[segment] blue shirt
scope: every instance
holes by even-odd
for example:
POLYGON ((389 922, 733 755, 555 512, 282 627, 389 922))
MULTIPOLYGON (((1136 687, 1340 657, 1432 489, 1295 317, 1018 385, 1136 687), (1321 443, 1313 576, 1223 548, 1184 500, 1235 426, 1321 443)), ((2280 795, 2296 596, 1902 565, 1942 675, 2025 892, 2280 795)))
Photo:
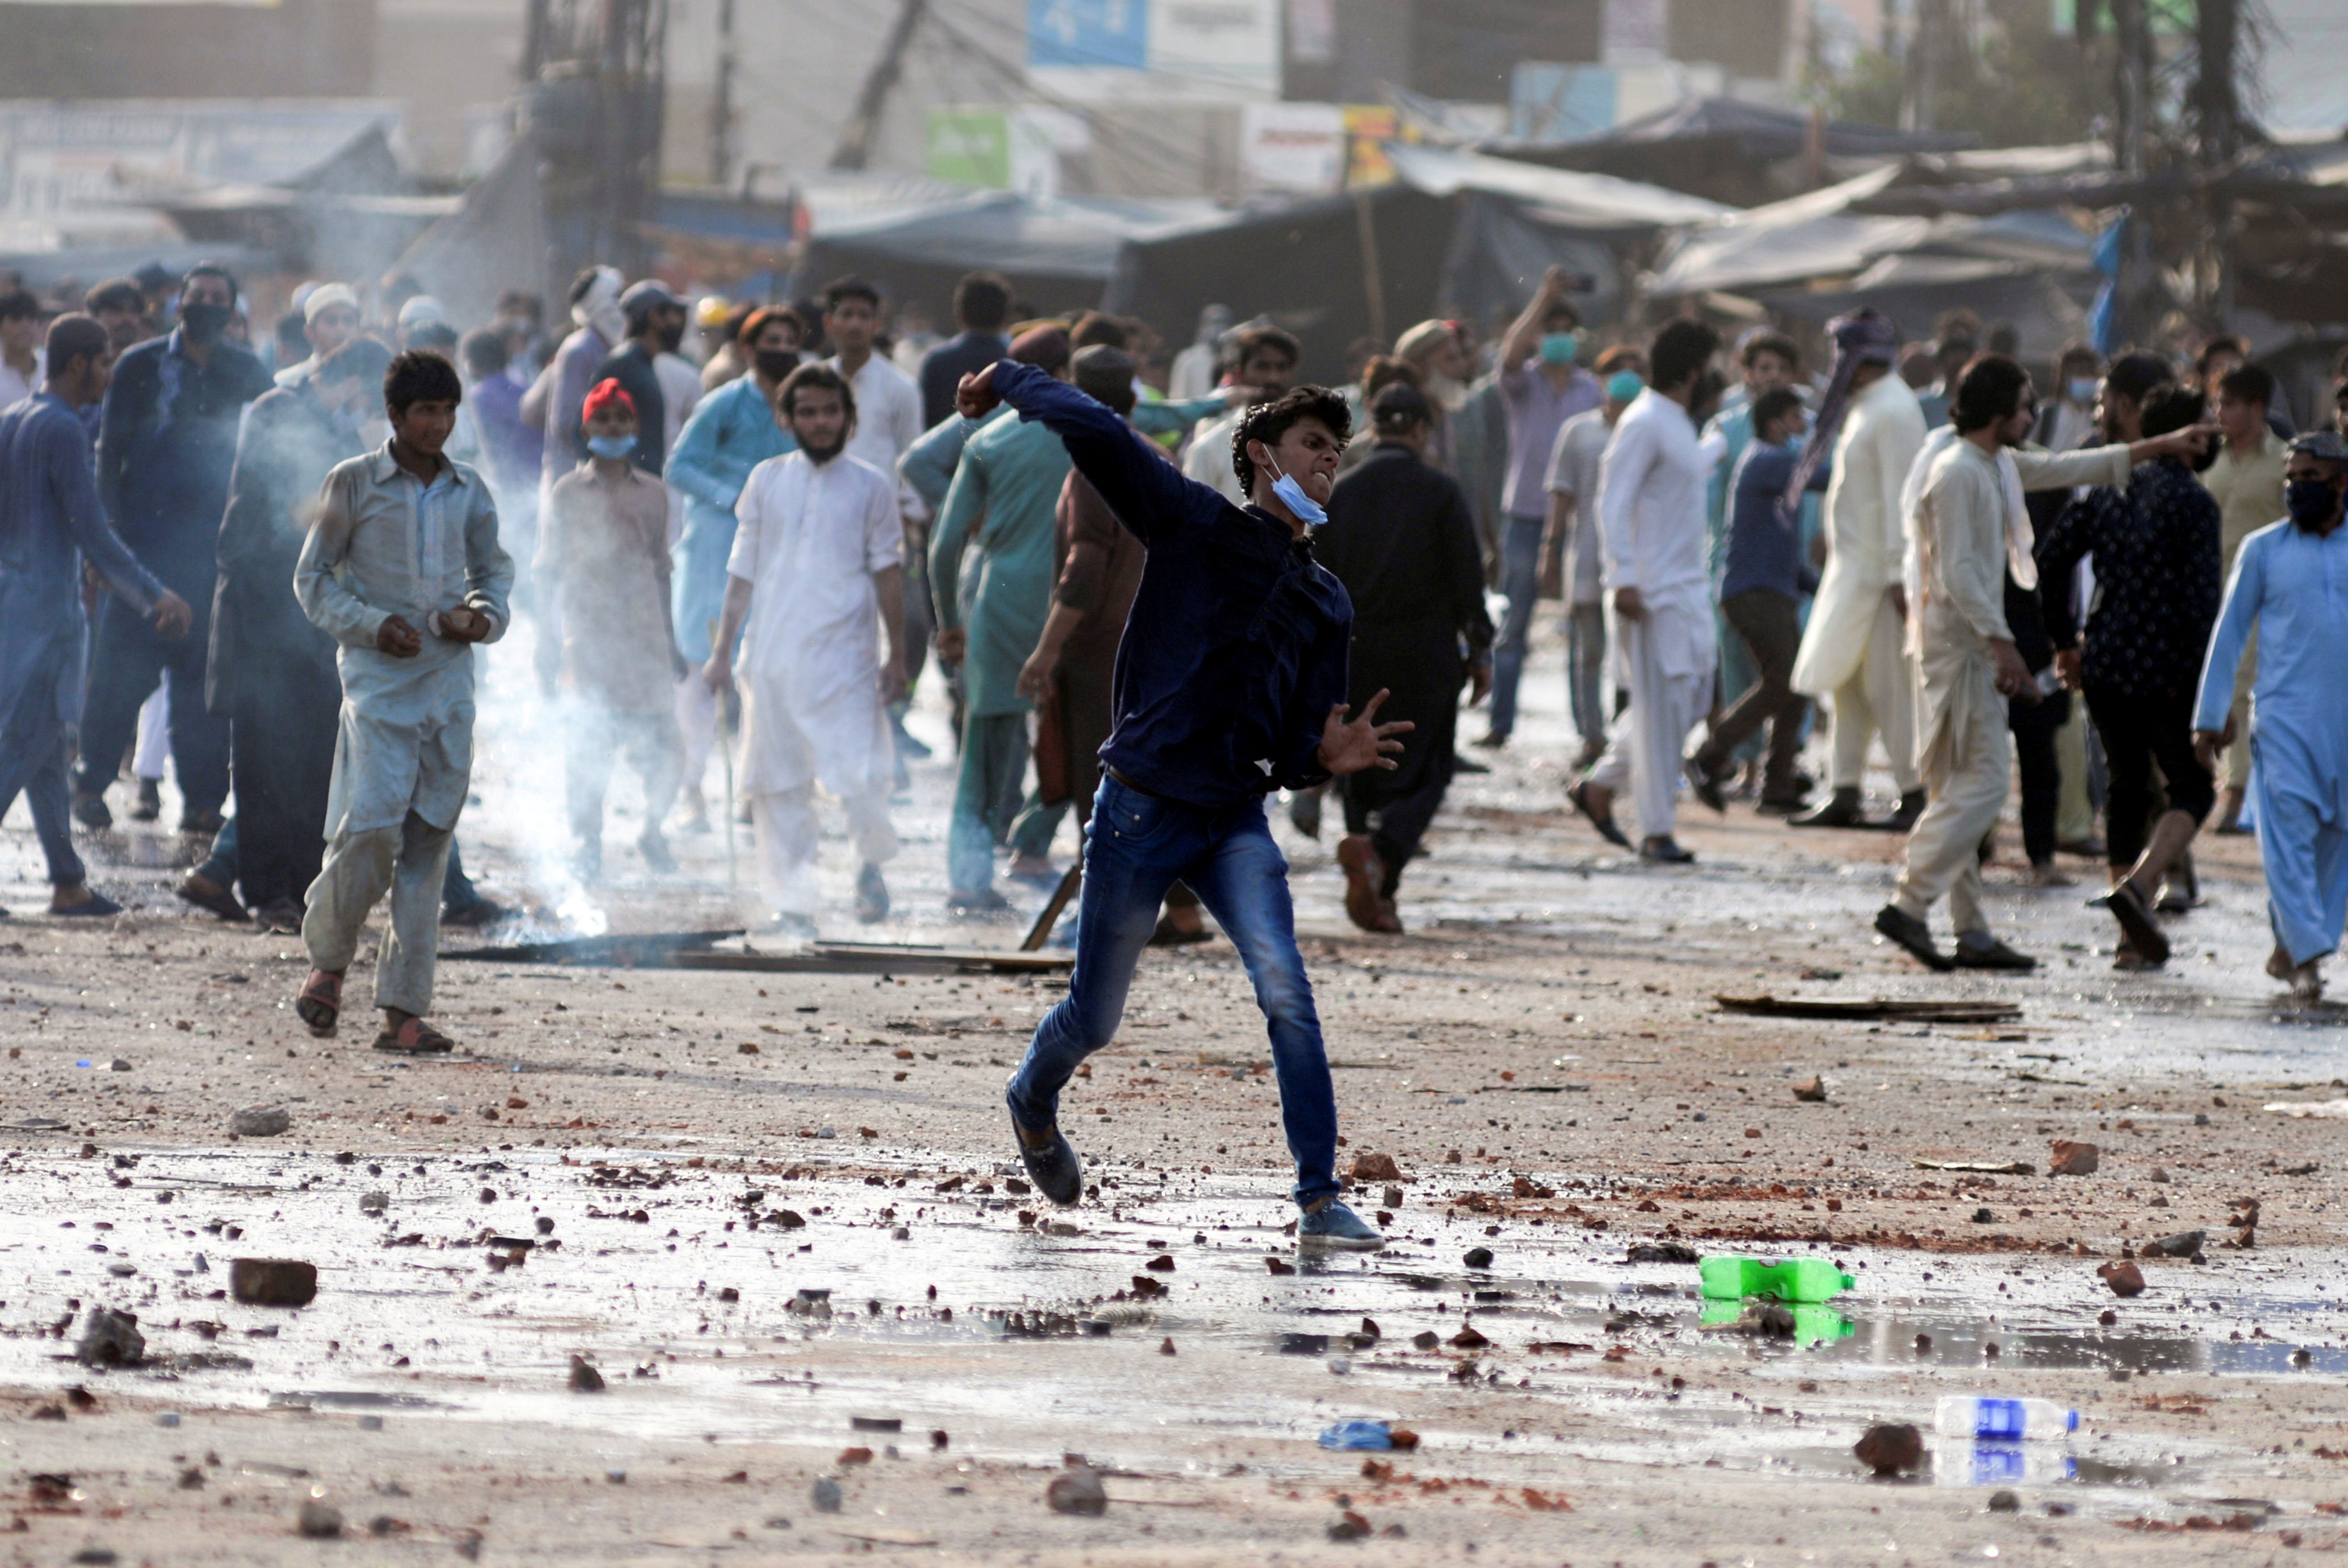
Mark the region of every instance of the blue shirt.
MULTIPOLYGON (((116 593, 143 616, 151 611, 164 589, 110 528, 93 478, 89 440, 80 415, 56 397, 41 392, 0 412, 0 710, 15 700, 54 639, 66 638, 75 645, 70 664, 77 671, 84 621, 80 589, 81 563, 86 556, 116 593)), ((61 717, 77 707, 77 692, 60 687, 61 717)))
POLYGON ((1003 360, 994 367, 993 387, 1024 419, 1039 420, 1064 440, 1073 463, 1148 553, 1117 658, 1113 681, 1113 728, 1101 759, 1143 791, 1211 810, 1239 805, 1276 788, 1305 788, 1327 779, 1316 758, 1329 710, 1346 700, 1352 606, 1344 588, 1284 523, 1257 507, 1235 507, 1213 489, 1185 478, 1122 418, 1095 399, 1035 368, 1003 360))
MULTIPOLYGON (((1725 567, 1720 592, 1722 599, 1754 589, 1767 589, 1792 600, 1815 592, 1819 579, 1804 557, 1798 514, 1788 513, 1781 503, 1798 455, 1792 447, 1749 440, 1733 473, 1724 554, 1725 567)), ((1823 492, 1829 480, 1829 465, 1821 461, 1805 489, 1823 492)))
POLYGON ((778 423, 773 407, 753 376, 745 375, 704 396, 688 418, 667 460, 663 479, 686 497, 686 523, 689 533, 697 526, 719 528, 730 542, 734 525, 734 509, 751 471, 763 462, 796 450, 795 438, 778 423))
POLYGON ((216 343, 201 366, 186 353, 180 328, 122 353, 104 400, 98 449, 98 491, 117 532, 156 574, 196 607, 209 603, 214 585, 216 541, 223 519, 243 408, 274 384, 255 356, 227 343, 216 343))

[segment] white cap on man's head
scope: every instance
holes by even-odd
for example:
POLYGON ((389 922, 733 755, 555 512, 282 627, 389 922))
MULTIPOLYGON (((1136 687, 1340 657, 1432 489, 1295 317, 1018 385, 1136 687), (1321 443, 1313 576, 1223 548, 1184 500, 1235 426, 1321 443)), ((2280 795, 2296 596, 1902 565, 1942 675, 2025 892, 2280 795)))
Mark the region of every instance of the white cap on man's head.
POLYGON ((347 284, 337 282, 327 282, 311 288, 301 303, 305 323, 314 322, 325 310, 340 306, 357 312, 361 310, 360 302, 355 291, 347 284))
POLYGON ((417 294, 404 302, 398 313, 396 324, 403 329, 435 323, 445 323, 447 319, 445 309, 438 299, 427 294, 417 294))

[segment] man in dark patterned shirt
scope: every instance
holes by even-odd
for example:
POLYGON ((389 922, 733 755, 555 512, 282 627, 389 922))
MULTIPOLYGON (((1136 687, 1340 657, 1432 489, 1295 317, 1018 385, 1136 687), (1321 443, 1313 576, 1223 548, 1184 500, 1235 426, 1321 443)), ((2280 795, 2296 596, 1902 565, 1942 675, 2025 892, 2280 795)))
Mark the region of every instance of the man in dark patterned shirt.
MULTIPOLYGON (((2220 511, 2185 459, 2164 456, 2137 464, 2126 491, 2098 486, 2067 505, 2039 549, 2042 602, 2058 669, 2067 686, 2083 692, 2110 768, 2106 832, 2112 890, 2096 903, 2115 914, 2125 934, 2115 961, 2122 968, 2157 966, 2168 956, 2169 944, 2151 917, 2155 892, 2167 873, 2180 863, 2216 797, 2211 773, 2195 755, 2190 732, 2200 665, 2222 594, 2220 511), (2074 571, 2092 553, 2099 592, 2082 647, 2071 597, 2074 571), (2152 765, 2157 762, 2166 787, 2167 808, 2152 821, 2152 765)), ((2188 387, 2168 387, 2148 395, 2142 414, 2146 438, 2202 425, 2206 412, 2202 396, 2188 387)))

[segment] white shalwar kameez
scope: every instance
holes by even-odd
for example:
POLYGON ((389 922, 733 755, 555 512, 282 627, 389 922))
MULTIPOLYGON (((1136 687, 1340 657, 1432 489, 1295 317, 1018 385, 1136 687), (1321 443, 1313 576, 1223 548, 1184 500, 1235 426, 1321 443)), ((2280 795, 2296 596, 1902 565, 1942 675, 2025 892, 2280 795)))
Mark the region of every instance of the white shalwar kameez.
POLYGON ((1832 702, 1832 787, 1846 789, 1862 785, 1869 742, 1881 733, 1896 785, 1903 795, 1917 788, 1912 676, 1903 648, 1906 626, 1888 591, 1900 583, 1907 514, 1900 493, 1927 433, 1916 396, 1895 372, 1872 383, 1853 400, 1831 453, 1832 474, 1821 511, 1829 552, 1792 674, 1795 690, 1832 702))
POLYGON ((2127 485, 2130 467, 2126 445, 2059 454, 2006 449, 1993 456, 1972 441, 1956 438, 1932 458, 1916 500, 1908 562, 1919 729, 1914 764, 1930 799, 1910 834, 1893 904, 1918 920, 1945 892, 1955 934, 1988 933, 1982 905, 1979 845, 1994 825, 2007 797, 2012 762, 2007 698, 1997 691, 1993 642, 2013 640, 2003 606, 2009 563, 2018 567, 2017 581, 2034 585, 2023 491, 2085 484, 2127 485))
POLYGON ((878 573, 902 565, 902 531, 893 481, 870 464, 845 454, 820 465, 797 451, 755 468, 736 504, 737 528, 726 570, 753 587, 739 667, 747 713, 740 788, 749 797, 759 845, 762 893, 778 914, 812 914, 817 906, 814 870, 819 841, 812 794, 818 782, 842 804, 860 860, 875 865, 894 856, 898 845, 887 810, 894 756, 880 685, 878 573))
POLYGON ((1682 405, 1650 389, 1642 392, 1619 419, 1601 461, 1597 500, 1609 633, 1619 678, 1630 692, 1629 703, 1611 726, 1606 751, 1589 774, 1589 781, 1611 791, 1632 791, 1642 835, 1651 839, 1673 835, 1685 738, 1705 714, 1712 694, 1717 647, 1706 555, 1705 465, 1694 423, 1682 405), (1638 589, 1646 614, 1637 621, 1622 620, 1614 610, 1614 592, 1625 588, 1638 589))

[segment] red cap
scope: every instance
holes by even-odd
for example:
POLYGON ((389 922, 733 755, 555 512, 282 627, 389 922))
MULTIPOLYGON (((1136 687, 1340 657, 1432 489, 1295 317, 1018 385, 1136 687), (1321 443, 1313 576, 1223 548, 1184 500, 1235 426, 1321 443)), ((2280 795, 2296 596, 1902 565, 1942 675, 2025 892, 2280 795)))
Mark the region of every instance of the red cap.
POLYGON ((633 418, 637 412, 633 400, 616 379, 608 377, 596 385, 588 394, 583 403, 582 416, 582 422, 592 419, 601 409, 614 404, 624 408, 633 418))

